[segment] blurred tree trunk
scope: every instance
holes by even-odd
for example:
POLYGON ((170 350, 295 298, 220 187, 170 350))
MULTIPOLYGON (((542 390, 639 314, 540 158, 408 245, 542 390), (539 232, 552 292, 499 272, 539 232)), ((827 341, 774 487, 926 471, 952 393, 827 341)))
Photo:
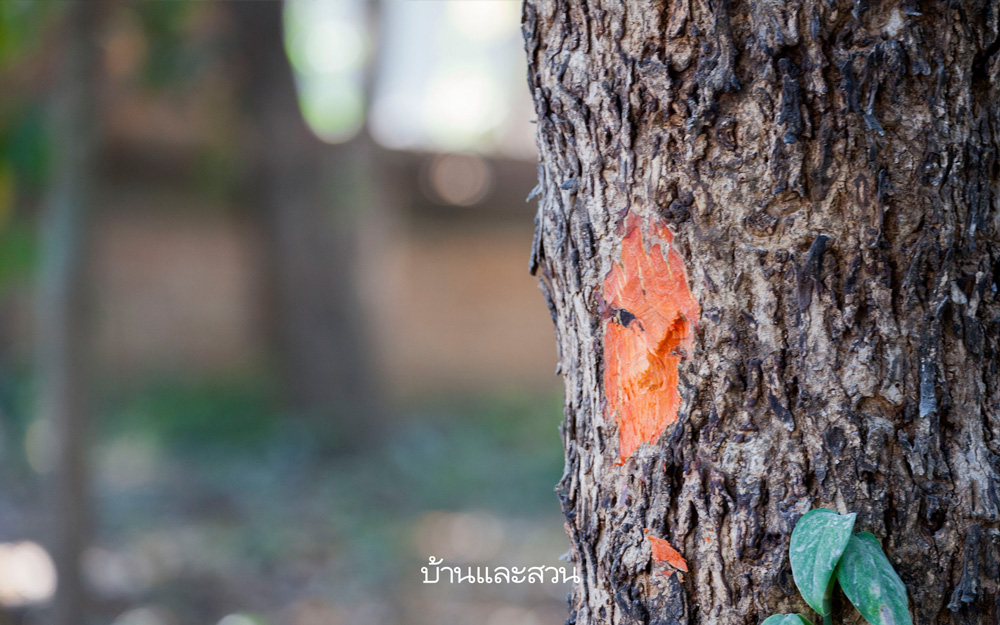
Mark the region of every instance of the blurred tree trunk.
POLYGON ((59 66, 51 95, 49 124, 52 158, 48 187, 43 198, 40 229, 40 262, 36 300, 36 374, 38 418, 51 426, 53 464, 48 491, 52 553, 59 576, 51 623, 58 625, 78 625, 86 621, 86 595, 79 564, 89 531, 87 440, 88 420, 88 367, 85 340, 85 255, 86 221, 93 190, 96 141, 96 114, 98 53, 97 36, 99 9, 93 3, 71 2, 64 6, 59 66))
POLYGON ((530 84, 538 118, 541 198, 533 259, 556 324, 567 396, 563 429, 567 469, 558 489, 582 582, 573 590, 570 623, 755 624, 773 612, 808 611, 795 592, 786 556, 793 523, 808 509, 821 506, 858 513, 857 529, 876 533, 907 586, 915 623, 1000 623, 1000 297, 1000 281, 998 3, 973 1, 881 3, 801 0, 793 2, 637 2, 527 0, 523 15, 530 84), (652 556, 647 535, 668 540, 687 560, 689 575, 669 574, 652 556), (694 308, 685 301, 684 266, 694 308))
POLYGON ((301 115, 293 74, 286 55, 283 34, 283 2, 238 2, 231 5, 237 32, 243 94, 248 113, 247 126, 254 138, 248 196, 264 216, 268 231, 275 295, 276 331, 286 396, 294 410, 305 415, 333 417, 333 431, 354 439, 373 427, 372 412, 376 409, 362 315, 354 279, 355 217, 361 207, 349 205, 358 200, 357 186, 366 184, 365 155, 359 141, 336 147, 324 144, 311 132, 301 115), (331 185, 330 172, 335 172, 342 186, 331 185))

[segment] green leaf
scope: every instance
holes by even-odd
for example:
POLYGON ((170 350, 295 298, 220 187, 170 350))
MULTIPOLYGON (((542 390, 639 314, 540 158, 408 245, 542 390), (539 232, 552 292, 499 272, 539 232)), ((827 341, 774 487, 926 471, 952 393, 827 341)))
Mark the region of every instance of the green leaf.
POLYGON ((795 583, 806 602, 823 617, 831 612, 830 600, 832 595, 834 571, 850 539, 856 514, 841 515, 831 510, 819 508, 808 512, 799 519, 791 535, 789 553, 792 570, 795 583))
POLYGON ((810 621, 800 614, 781 614, 779 615, 773 615, 764 620, 760 625, 813 625, 810 621))
POLYGON ((851 538, 838 567, 836 577, 847 597, 867 621, 873 625, 913 625, 908 609, 908 600, 905 586, 886 557, 877 538, 871 533, 863 532, 851 538))

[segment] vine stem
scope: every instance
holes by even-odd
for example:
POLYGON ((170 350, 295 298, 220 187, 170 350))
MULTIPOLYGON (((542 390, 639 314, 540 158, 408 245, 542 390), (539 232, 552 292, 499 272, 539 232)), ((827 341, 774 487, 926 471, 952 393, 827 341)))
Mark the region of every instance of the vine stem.
POLYGON ((822 602, 823 612, 823 625, 833 625, 832 610, 832 595, 833 581, 832 577, 822 602))

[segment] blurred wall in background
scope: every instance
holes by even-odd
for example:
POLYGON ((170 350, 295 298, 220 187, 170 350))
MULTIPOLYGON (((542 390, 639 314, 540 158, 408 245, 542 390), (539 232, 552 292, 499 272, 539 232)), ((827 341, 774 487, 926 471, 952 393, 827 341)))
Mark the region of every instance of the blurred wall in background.
MULTIPOLYGON (((526 270, 534 210, 524 200, 536 181, 525 111, 489 113, 509 129, 486 142, 481 125, 490 128, 477 88, 500 94, 508 88, 524 100, 521 75, 474 73, 463 48, 441 53, 440 22, 470 29, 474 40, 487 28, 486 52, 475 63, 521 67, 520 50, 507 46, 498 60, 496 39, 518 36, 509 21, 512 3, 486 2, 486 13, 461 3, 434 2, 425 4, 388 3, 382 9, 391 44, 378 57, 386 71, 376 79, 376 137, 419 150, 397 151, 376 144, 381 194, 374 205, 354 207, 365 244, 356 250, 355 265, 368 308, 357 312, 368 320, 370 346, 387 387, 403 394, 473 390, 512 384, 551 389, 554 343, 544 303, 526 270), (398 106, 403 93, 409 102, 445 98, 446 106, 467 111, 457 130, 440 121, 441 111, 406 117, 398 106), (447 148, 454 143, 464 152, 427 152, 427 147, 447 148), (406 60, 414 71, 401 71, 393 62, 406 60), (507 25, 495 23, 497 14, 508 18, 507 25), (414 66, 414 49, 424 57, 414 66)), ((137 8, 123 2, 108 17, 103 48, 108 80, 102 98, 102 188, 92 230, 93 329, 101 368, 122 381, 179 372, 214 372, 258 366, 266 357, 271 308, 264 220, 227 188, 239 185, 239 124, 233 121, 235 86, 215 40, 228 37, 225 11, 191 8, 178 15, 145 20, 177 20, 171 36, 192 38, 173 42, 178 49, 161 53, 195 69, 194 73, 145 80, 142 73, 168 61, 155 59, 137 8)), ((5 288, 5 340, 12 358, 28 359, 31 342, 30 289, 26 283, 5 288)), ((340 8, 300 37, 307 40, 345 28, 340 8)), ((349 54, 332 43, 315 52, 307 41, 305 56, 349 54)), ((319 81, 331 71, 312 72, 306 62, 306 86, 319 81)), ((356 119, 341 122, 358 133, 356 119)), ((345 3, 298 2, 319 7, 345 3)), ((357 57, 350 69, 357 72, 364 59, 357 57)))

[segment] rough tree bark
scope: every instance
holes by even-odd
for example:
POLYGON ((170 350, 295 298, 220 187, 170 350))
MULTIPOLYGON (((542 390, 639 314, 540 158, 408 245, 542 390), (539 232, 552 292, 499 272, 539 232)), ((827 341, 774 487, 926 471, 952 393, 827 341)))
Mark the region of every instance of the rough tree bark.
MULTIPOLYGON (((795 521, 812 506, 858 512, 857 530, 874 531, 907 586, 914 623, 1000 623, 1000 479, 1000 296, 1000 213, 998 209, 1000 106, 998 3, 969 0, 879 3, 820 0, 728 2, 724 0, 526 0, 522 21, 536 112, 541 197, 533 259, 556 326, 565 390, 566 472, 558 488, 581 581, 572 593, 570 623, 754 623, 774 612, 809 611, 796 596, 787 558, 788 539, 795 521), (654 559, 649 536, 669 541, 687 561, 688 575, 654 559)), ((840 622, 858 621, 846 608, 840 622)))

